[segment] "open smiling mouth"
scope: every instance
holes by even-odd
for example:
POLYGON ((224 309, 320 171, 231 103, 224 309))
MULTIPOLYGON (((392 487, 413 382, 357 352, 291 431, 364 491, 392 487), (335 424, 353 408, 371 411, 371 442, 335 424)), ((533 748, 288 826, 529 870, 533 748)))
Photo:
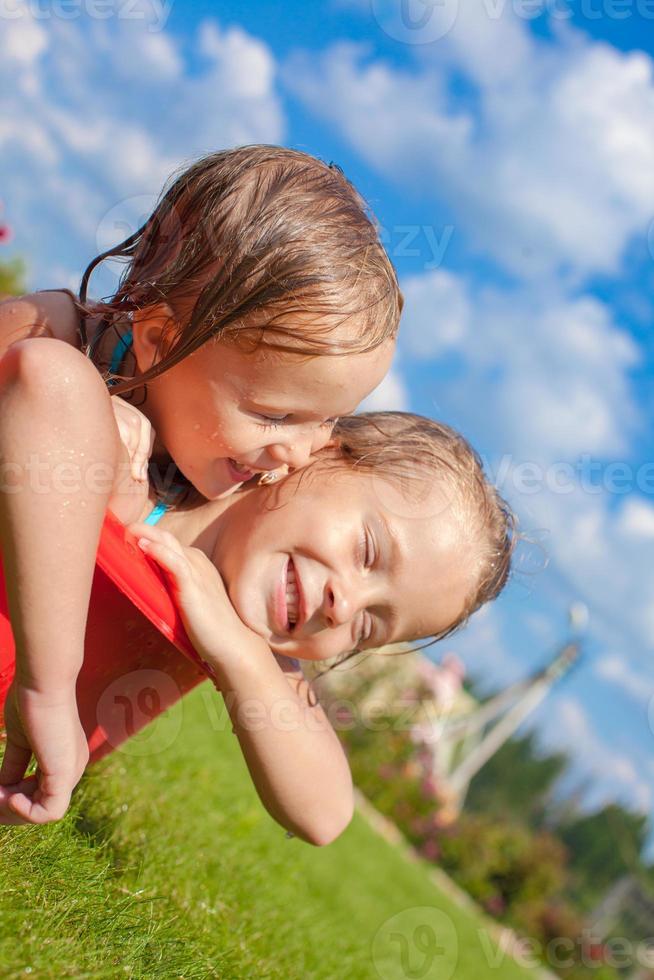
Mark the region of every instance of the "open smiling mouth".
POLYGON ((285 636, 292 635, 301 628, 307 617, 303 584, 299 573, 291 556, 287 554, 286 559, 282 565, 274 592, 271 611, 274 630, 278 636, 285 636))
POLYGON ((238 481, 246 482, 253 476, 255 475, 255 471, 240 464, 232 458, 228 458, 228 463, 234 475, 238 481))

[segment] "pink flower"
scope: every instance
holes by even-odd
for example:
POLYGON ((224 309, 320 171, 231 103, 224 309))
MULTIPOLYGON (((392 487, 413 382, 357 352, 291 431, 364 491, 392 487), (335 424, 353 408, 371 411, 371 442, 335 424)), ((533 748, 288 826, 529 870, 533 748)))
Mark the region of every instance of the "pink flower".
POLYGON ((438 788, 433 776, 429 775, 421 781, 421 790, 424 796, 431 798, 436 798, 438 794, 438 788))
POLYGON ((429 839, 423 843, 419 849, 421 854, 426 858, 433 861, 437 859, 440 853, 438 845, 434 839, 429 839))
POLYGON ((496 894, 489 897, 484 903, 484 907, 491 915, 496 916, 502 915, 507 905, 501 895, 496 894))

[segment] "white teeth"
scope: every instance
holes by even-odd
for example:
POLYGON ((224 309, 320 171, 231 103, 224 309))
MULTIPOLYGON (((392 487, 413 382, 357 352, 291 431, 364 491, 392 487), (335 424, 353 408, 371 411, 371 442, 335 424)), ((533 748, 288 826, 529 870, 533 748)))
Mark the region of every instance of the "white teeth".
POLYGON ((294 625, 297 621, 299 610, 298 593, 294 568, 290 562, 287 573, 286 593, 287 615, 288 613, 289 624, 294 625))

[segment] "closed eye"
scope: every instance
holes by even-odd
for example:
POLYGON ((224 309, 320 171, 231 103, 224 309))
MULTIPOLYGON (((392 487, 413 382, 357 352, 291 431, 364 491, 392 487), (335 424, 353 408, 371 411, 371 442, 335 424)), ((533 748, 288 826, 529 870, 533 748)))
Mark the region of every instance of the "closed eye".
POLYGON ((358 561, 363 568, 369 568, 373 566, 375 562, 375 547, 374 540, 370 531, 364 526, 361 531, 361 535, 358 546, 358 561))
POLYGON ((373 621, 371 616, 367 611, 363 611, 361 619, 361 625, 359 634, 358 645, 360 648, 363 643, 367 642, 371 639, 373 630, 373 621))
MULTIPOLYGON (((274 415, 258 412, 252 412, 251 414, 267 426, 273 427, 281 424, 290 422, 292 418, 292 414, 288 413, 281 415, 274 415)), ((339 418, 329 418, 316 423, 321 428, 333 429, 339 418)))
POLYGON ((290 414, 276 416, 253 412, 252 414, 263 423, 265 427, 277 427, 290 419, 290 414))

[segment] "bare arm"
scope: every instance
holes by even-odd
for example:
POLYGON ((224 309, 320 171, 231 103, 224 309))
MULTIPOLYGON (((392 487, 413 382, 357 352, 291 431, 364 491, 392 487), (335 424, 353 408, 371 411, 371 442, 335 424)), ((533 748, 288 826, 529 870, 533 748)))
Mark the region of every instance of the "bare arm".
POLYGON ((260 800, 274 819, 310 844, 323 845, 333 841, 350 822, 353 810, 353 788, 348 762, 334 729, 314 695, 307 703, 308 684, 296 662, 276 658, 265 641, 242 623, 231 605, 218 571, 201 550, 184 547, 173 535, 157 527, 139 524, 130 527, 144 549, 168 574, 190 638, 196 650, 214 672, 217 687, 221 691, 260 800))
POLYGON ((76 347, 79 345, 77 312, 69 296, 65 292, 47 291, 8 299, 0 303, 0 358, 12 344, 25 339, 40 337, 62 340, 76 347))
MULTIPOLYGON (((42 337, 14 343, 0 360, 0 545, 5 565, 9 609, 16 646, 16 678, 8 699, 6 752, 0 776, 2 787, 20 783, 33 751, 43 778, 31 801, 25 795, 17 798, 20 817, 31 822, 44 822, 61 817, 89 756, 75 701, 75 681, 82 662, 86 621, 97 546, 109 495, 119 474, 118 465, 122 451, 108 393, 95 367, 70 345, 42 337)), ((3 789, 0 795, 0 816, 10 814, 8 795, 3 789)))
POLYGON ((208 661, 215 670, 217 685, 222 693, 252 779, 263 804, 273 818, 296 835, 315 845, 329 844, 344 830, 351 820, 353 809, 352 779, 348 763, 339 740, 315 695, 307 702, 308 683, 301 670, 280 665, 264 641, 251 634, 252 640, 241 648, 238 656, 226 662, 223 657, 213 661, 205 650, 208 661))

